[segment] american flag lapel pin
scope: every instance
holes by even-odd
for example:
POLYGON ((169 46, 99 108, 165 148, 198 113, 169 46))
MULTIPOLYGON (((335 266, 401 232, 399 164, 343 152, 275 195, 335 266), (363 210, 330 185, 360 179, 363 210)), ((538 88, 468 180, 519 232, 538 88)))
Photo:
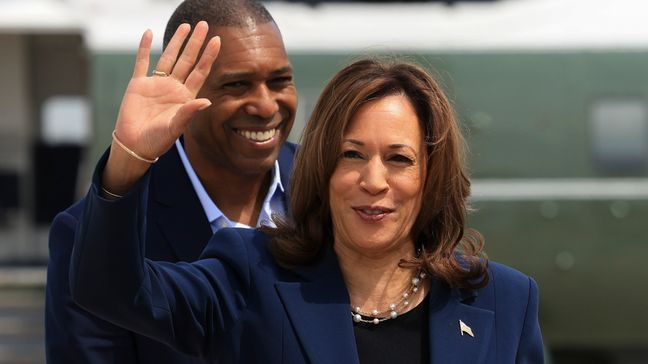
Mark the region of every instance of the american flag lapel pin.
POLYGON ((459 324, 460 332, 463 337, 464 333, 474 338, 475 337, 470 326, 466 325, 462 320, 459 320, 459 324))

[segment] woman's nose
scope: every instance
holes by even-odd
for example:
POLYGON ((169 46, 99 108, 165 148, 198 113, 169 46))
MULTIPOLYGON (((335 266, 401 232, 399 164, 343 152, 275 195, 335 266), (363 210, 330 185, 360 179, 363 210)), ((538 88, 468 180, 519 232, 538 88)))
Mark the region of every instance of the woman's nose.
POLYGON ((368 161, 360 178, 360 187, 370 194, 375 195, 385 191, 388 189, 387 177, 389 172, 380 158, 374 158, 368 161))

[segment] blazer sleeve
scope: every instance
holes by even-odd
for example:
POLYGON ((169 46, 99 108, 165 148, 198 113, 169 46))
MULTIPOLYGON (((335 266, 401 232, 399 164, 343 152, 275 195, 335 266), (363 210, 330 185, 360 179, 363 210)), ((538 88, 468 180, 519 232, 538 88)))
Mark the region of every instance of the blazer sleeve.
POLYGON ((70 294, 68 274, 77 218, 72 212, 64 211, 56 216, 51 226, 49 238, 49 252, 48 275, 46 289, 45 316, 45 329, 46 359, 48 364, 87 363, 107 364, 112 363, 135 363, 137 359, 132 334, 128 331, 96 317, 74 303, 70 294))
POLYGON ((226 229, 218 234, 216 247, 210 250, 213 257, 192 263, 153 262, 144 258, 144 243, 145 239, 148 174, 124 197, 114 201, 103 199, 98 192, 98 171, 87 197, 85 209, 76 231, 70 274, 70 286, 73 299, 82 307, 106 320, 137 333, 151 337, 187 354, 210 358, 216 357, 220 340, 237 322, 245 306, 245 293, 249 288, 250 281, 245 244, 239 242, 243 239, 232 229, 226 229))
POLYGON ((528 299, 524 321, 517 354, 516 363, 521 364, 540 364, 544 363, 544 347, 538 317, 539 296, 537 283, 533 279, 529 277, 529 290, 528 299))

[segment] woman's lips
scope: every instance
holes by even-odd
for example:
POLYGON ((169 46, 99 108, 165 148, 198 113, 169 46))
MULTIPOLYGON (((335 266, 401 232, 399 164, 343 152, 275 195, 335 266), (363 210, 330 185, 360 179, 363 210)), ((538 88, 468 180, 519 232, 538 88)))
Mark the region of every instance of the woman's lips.
POLYGON ((353 207, 354 211, 363 219, 369 221, 378 221, 382 220, 387 216, 395 210, 387 208, 376 206, 361 206, 359 207, 353 207))

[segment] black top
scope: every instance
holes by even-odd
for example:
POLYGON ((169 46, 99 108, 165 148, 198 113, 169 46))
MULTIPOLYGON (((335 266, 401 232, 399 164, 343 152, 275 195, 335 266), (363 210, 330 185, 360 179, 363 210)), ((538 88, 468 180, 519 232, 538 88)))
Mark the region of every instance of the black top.
POLYGON ((428 321, 429 301, 426 297, 416 308, 393 319, 387 320, 378 324, 358 322, 353 325, 360 363, 378 364, 383 363, 429 363, 429 338, 428 321))

